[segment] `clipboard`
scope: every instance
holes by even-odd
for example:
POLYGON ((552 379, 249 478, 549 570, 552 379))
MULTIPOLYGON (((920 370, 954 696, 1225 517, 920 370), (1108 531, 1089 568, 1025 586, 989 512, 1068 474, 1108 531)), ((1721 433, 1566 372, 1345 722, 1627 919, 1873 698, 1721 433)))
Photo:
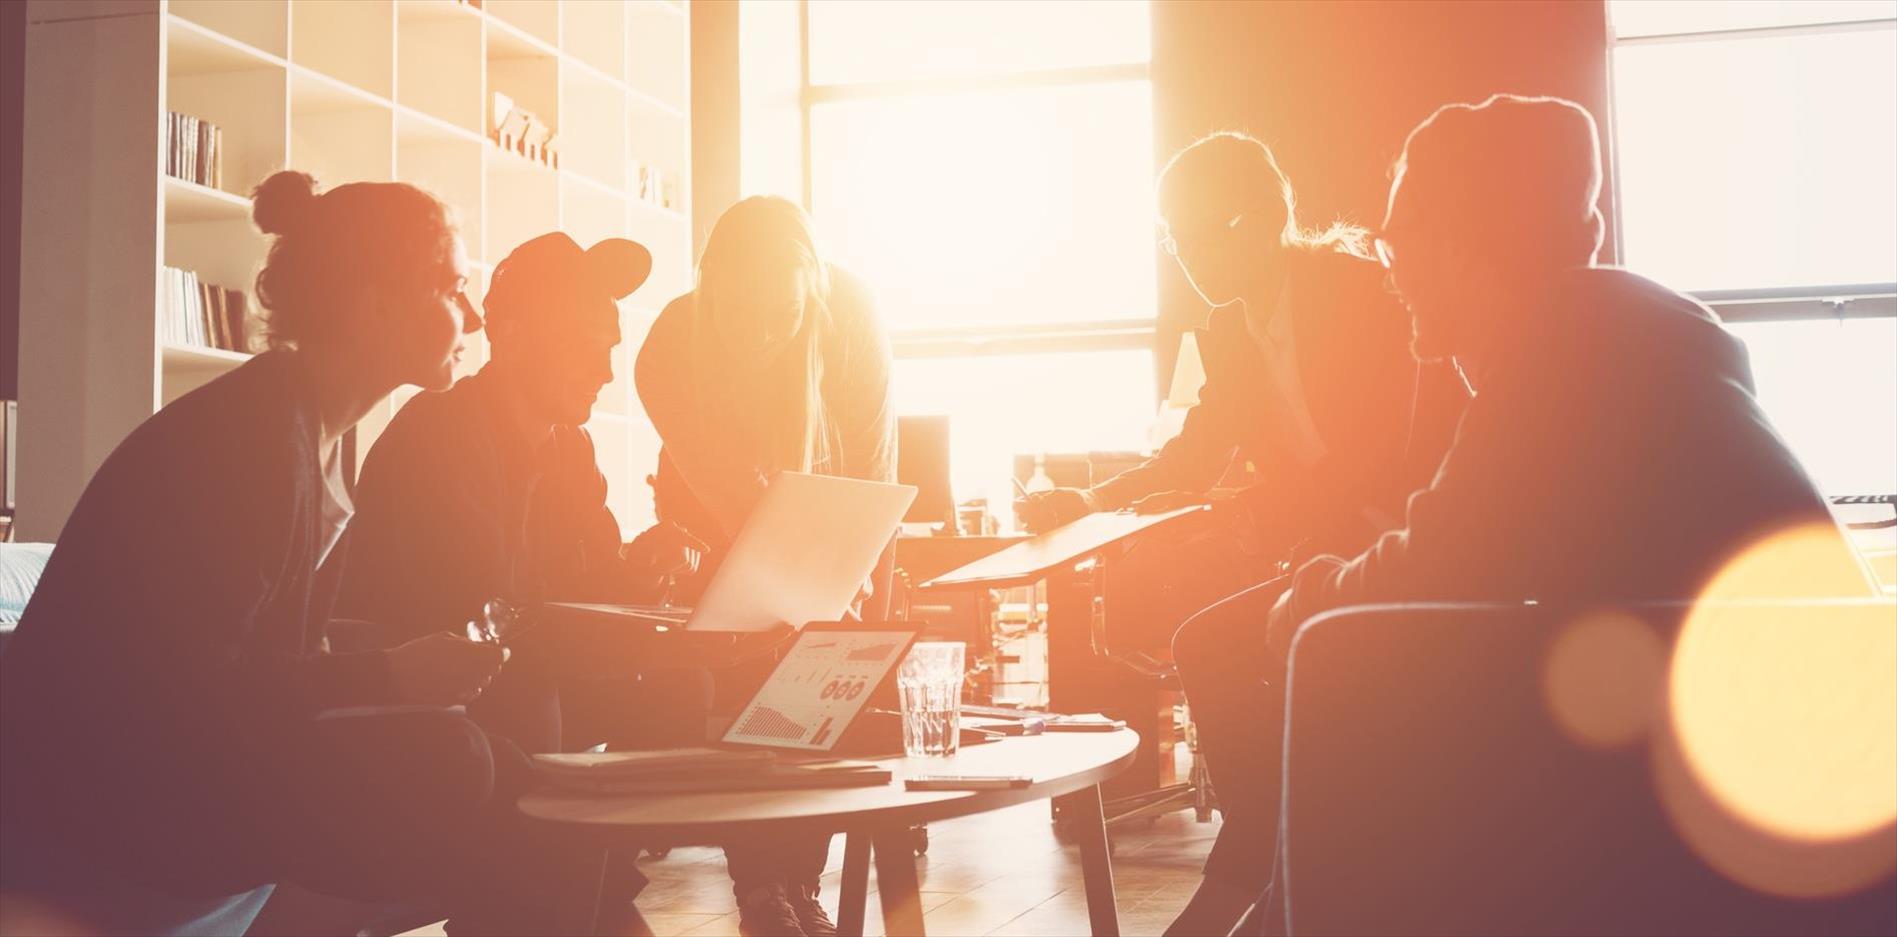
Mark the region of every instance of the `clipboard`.
POLYGON ((1155 514, 1145 515, 1124 511, 1089 514, 1071 523, 1015 544, 923 583, 920 588, 929 590, 959 588, 1004 588, 1033 583, 1054 570, 1076 562, 1128 538, 1183 517, 1210 510, 1210 505, 1200 504, 1155 514))

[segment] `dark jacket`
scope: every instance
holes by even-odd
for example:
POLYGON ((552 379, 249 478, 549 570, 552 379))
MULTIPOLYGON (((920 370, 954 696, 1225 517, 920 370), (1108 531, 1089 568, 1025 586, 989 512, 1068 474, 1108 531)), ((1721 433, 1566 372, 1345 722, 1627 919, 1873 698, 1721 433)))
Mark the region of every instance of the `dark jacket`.
POLYGON ((1370 603, 1427 600, 1623 601, 1696 597, 1728 559, 1778 532, 1809 523, 1834 540, 1830 564, 1812 573, 1811 594, 1868 594, 1869 583, 1812 482, 1758 406, 1745 347, 1701 304, 1629 272, 1603 268, 1570 271, 1550 286, 1546 307, 1521 311, 1502 347, 1506 354, 1481 375, 1448 455, 1429 487, 1410 498, 1406 528, 1387 533, 1355 560, 1320 556, 1297 571, 1288 603, 1273 615, 1274 638, 1282 650, 1293 626, 1326 609, 1370 603))
POLYGON ((1306 466, 1283 437, 1285 421, 1272 411, 1279 398, 1268 390, 1265 359, 1247 328, 1241 303, 1216 308, 1196 337, 1206 376, 1198 404, 1188 412, 1182 432, 1149 460, 1093 489, 1105 509, 1122 508, 1150 494, 1167 491, 1205 492, 1220 482, 1237 456, 1253 464, 1258 481, 1241 494, 1267 553, 1278 556, 1305 540, 1326 550, 1358 550, 1400 517, 1405 496, 1425 484, 1439 462, 1466 395, 1446 367, 1419 367, 1409 351, 1410 330, 1407 312, 1383 287, 1383 270, 1373 262, 1327 249, 1289 251, 1290 309, 1297 361, 1306 407, 1327 451, 1316 466, 1306 466))
POLYGON ((319 573, 322 489, 319 412, 298 355, 274 350, 161 409, 123 441, 95 474, 68 521, 4 660, 0 736, 5 768, 4 819, 12 831, 43 830, 128 878, 179 893, 230 894, 263 881, 218 881, 214 868, 262 866, 244 860, 258 845, 245 833, 273 808, 281 761, 272 746, 320 709, 391 702, 394 689, 382 654, 325 654, 325 625, 342 546, 319 573))
POLYGON ((352 560, 337 603, 338 615, 375 621, 393 639, 403 640, 444 629, 460 633, 488 599, 499 597, 522 607, 542 601, 649 601, 652 597, 620 577, 621 530, 606 504, 607 489, 590 436, 582 427, 559 426, 544 443, 529 443, 516 425, 502 385, 485 369, 441 393, 422 393, 406 404, 377 440, 364 463, 354 494, 356 513, 349 532, 352 560))
MULTIPOLYGON (((735 531, 727 531, 701 499, 712 486, 697 485, 680 466, 696 464, 756 481, 758 492, 777 467, 763 464, 758 453, 747 451, 730 429, 731 415, 722 412, 719 402, 701 398, 691 293, 669 303, 650 330, 636 360, 635 379, 639 397, 663 443, 654 484, 658 519, 679 524, 713 549, 698 574, 678 597, 690 602, 709 579, 735 531)), ((830 328, 821 350, 824 360, 821 394, 834 422, 833 464, 816 468, 819 473, 886 482, 895 480, 895 429, 889 401, 889 380, 893 355, 866 285, 843 270, 831 268, 830 328)), ((880 593, 888 571, 886 561, 874 576, 880 593)))

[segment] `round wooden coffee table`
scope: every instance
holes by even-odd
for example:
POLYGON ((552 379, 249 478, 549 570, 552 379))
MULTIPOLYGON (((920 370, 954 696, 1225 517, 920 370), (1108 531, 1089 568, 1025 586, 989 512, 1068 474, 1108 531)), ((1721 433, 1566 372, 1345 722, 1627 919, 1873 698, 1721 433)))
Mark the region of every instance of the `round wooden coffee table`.
MULTIPOLYGON (((760 831, 847 834, 838 922, 842 934, 861 935, 869 864, 874 859, 886 932, 892 936, 924 933, 910 829, 919 825, 1070 794, 1072 834, 1080 851, 1090 919, 1094 935, 1118 935, 1110 860, 1097 785, 1133 763, 1139 738, 1132 730, 1110 732, 1060 733, 1010 739, 967 747, 951 758, 880 759, 893 775, 891 783, 873 787, 651 795, 598 795, 543 789, 520 798, 519 809, 527 818, 555 827, 603 863, 607 849, 655 843, 717 845, 760 831), (1007 775, 1033 778, 1027 788, 981 792, 911 792, 903 787, 904 778, 922 775, 1007 775)), ((592 875, 593 901, 576 898, 568 932, 592 933, 597 907, 597 875, 592 875)))

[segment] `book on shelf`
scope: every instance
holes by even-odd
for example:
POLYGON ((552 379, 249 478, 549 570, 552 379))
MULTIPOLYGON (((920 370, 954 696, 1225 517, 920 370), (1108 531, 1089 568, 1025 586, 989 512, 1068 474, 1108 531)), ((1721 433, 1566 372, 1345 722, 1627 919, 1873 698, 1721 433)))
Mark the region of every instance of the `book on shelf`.
POLYGON ((669 210, 676 210, 677 181, 655 165, 633 161, 635 184, 635 194, 640 201, 669 210))
POLYGON ((166 266, 162 327, 166 343, 249 353, 252 349, 248 327, 249 323, 247 293, 203 282, 195 272, 166 266))
POLYGON ((176 112, 167 112, 166 119, 167 134, 165 171, 168 175, 204 186, 215 188, 221 184, 221 129, 215 125, 192 116, 176 112))

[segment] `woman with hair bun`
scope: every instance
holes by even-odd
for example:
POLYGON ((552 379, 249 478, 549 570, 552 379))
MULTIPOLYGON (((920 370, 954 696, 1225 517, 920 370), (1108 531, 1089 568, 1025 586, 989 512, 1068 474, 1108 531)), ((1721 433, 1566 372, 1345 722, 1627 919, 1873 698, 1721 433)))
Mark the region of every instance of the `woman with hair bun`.
POLYGON ((272 243, 255 285, 270 349, 161 410, 130 434, 101 466, 72 513, 6 656, 0 690, 0 752, 4 752, 4 889, 44 899, 105 932, 242 931, 275 883, 289 881, 348 897, 446 896, 457 887, 500 895, 469 863, 485 853, 526 760, 448 708, 476 697, 502 666, 504 650, 445 632, 422 637, 386 651, 330 654, 325 630, 351 507, 342 467, 344 434, 397 387, 446 388, 465 336, 482 326, 464 294, 467 261, 449 209, 424 191, 405 184, 356 183, 321 192, 308 174, 279 171, 255 190, 254 219, 272 243), (356 716, 335 710, 404 704, 403 710, 356 716))

